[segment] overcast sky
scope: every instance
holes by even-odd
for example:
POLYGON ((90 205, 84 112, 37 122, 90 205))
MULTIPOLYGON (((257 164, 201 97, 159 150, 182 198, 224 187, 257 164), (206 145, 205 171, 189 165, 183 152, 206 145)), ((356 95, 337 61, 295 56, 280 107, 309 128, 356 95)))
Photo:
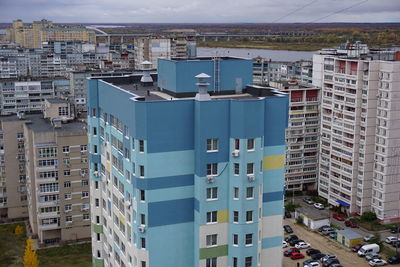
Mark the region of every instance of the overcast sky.
POLYGON ((170 23, 189 22, 304 22, 400 22, 400 0, 0 0, 0 22, 10 22, 15 19, 21 19, 27 22, 44 18, 57 22, 71 22, 116 23, 120 22, 131 23, 172 22, 170 23))

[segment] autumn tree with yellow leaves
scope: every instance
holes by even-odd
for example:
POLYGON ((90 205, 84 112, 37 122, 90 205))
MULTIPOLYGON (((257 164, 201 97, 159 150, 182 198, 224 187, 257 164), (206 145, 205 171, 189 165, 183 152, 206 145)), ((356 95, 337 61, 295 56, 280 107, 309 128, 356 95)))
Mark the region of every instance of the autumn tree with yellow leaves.
POLYGON ((36 252, 33 246, 34 241, 31 239, 27 239, 26 244, 25 252, 23 260, 24 267, 38 267, 39 265, 39 263, 36 252))
POLYGON ((15 228, 15 235, 19 236, 23 234, 24 233, 24 229, 21 225, 17 225, 15 228))

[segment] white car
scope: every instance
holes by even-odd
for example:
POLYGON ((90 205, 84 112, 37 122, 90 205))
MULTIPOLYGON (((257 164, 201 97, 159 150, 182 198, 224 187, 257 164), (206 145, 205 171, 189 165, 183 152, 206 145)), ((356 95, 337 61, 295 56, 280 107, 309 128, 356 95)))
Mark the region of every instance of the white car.
POLYGON ((372 266, 382 266, 387 264, 388 263, 384 260, 380 259, 374 259, 370 261, 369 260, 369 265, 372 266))
POLYGON ((394 242, 400 240, 396 237, 390 236, 386 238, 385 241, 386 243, 390 244, 394 242))
POLYGON ((363 237, 364 241, 368 242, 369 241, 376 236, 372 235, 374 234, 369 234, 365 236, 364 235, 364 239, 363 237))
POLYGON ((320 267, 320 264, 317 262, 312 262, 308 264, 303 267, 320 267))
POLYGON ((295 248, 300 249, 309 248, 311 245, 308 243, 304 242, 300 242, 296 244, 295 247, 295 248))
POLYGON ((283 241, 282 248, 286 248, 288 245, 286 241, 283 241))
POLYGON ((315 202, 314 207, 321 210, 324 209, 324 205, 320 203, 316 203, 315 202))

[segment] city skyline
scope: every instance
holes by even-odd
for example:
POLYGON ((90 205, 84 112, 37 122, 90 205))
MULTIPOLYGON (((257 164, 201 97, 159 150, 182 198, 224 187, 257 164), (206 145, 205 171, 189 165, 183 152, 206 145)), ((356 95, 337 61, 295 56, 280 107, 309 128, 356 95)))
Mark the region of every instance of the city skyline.
POLYGON ((121 0, 117 2, 87 0, 83 1, 59 1, 37 0, 32 1, 22 0, 11 1, 5 0, 0 5, 0 16, 3 22, 8 22, 15 19, 15 14, 24 21, 32 21, 47 18, 56 22, 63 23, 148 23, 201 23, 205 22, 216 23, 311 23, 350 22, 400 22, 400 4, 395 0, 370 1, 366 0, 354 0, 350 1, 338 0, 301 0, 297 1, 287 0, 276 2, 271 0, 265 1, 256 0, 246 1, 239 1, 235 3, 229 3, 225 1, 212 2, 208 0, 187 2, 179 0, 174 0, 166 2, 155 0, 133 3, 126 0, 121 0))

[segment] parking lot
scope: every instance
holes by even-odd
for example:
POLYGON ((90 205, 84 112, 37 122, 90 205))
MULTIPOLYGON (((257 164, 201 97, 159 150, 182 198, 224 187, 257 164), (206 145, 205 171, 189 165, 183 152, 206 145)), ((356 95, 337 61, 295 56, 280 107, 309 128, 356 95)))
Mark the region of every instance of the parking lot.
MULTIPOLYGON (((285 219, 284 222, 285 225, 290 225, 297 236, 301 239, 311 244, 311 247, 320 250, 324 254, 333 254, 337 256, 341 264, 347 267, 364 267, 369 266, 367 261, 363 258, 358 257, 357 254, 350 251, 335 241, 329 239, 315 232, 312 232, 299 225, 295 224, 293 219, 285 219)), ((283 267, 297 267, 297 263, 299 262, 301 267, 303 266, 302 262, 310 258, 304 252, 308 249, 303 249, 302 252, 306 257, 304 259, 294 260, 290 259, 290 257, 284 257, 283 262, 283 267)))

